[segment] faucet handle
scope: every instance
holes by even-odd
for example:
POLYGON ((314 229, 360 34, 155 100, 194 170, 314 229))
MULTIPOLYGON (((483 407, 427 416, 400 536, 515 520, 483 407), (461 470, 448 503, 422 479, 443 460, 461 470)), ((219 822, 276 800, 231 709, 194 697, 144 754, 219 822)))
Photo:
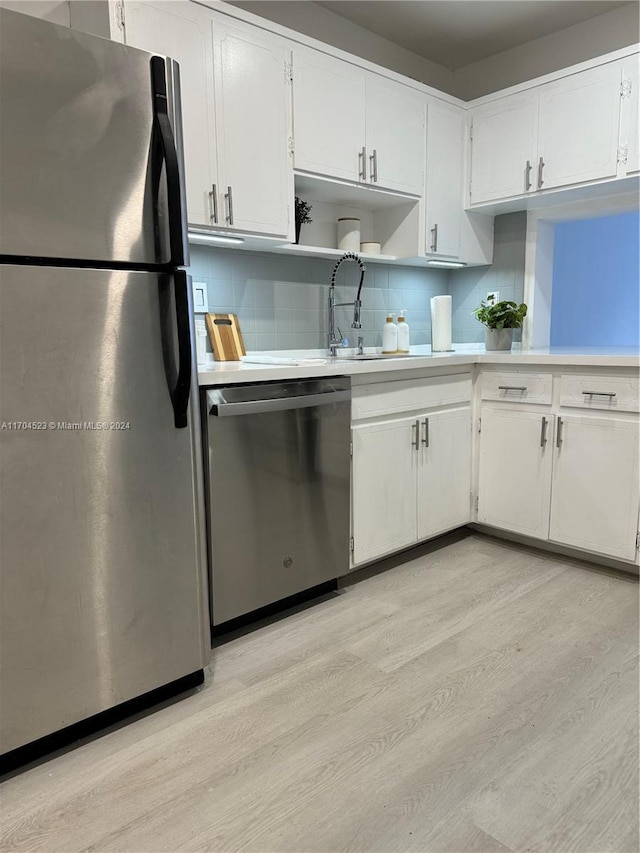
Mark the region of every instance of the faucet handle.
POLYGON ((339 336, 337 343, 343 348, 345 348, 349 346, 349 342, 348 338, 345 337, 339 327, 337 327, 337 331, 339 336))

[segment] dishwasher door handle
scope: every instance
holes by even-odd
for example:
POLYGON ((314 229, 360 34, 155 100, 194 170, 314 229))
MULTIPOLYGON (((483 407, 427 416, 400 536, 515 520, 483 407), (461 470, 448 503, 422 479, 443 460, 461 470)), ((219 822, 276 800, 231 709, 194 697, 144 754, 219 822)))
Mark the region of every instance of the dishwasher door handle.
POLYGON ((351 397, 351 390, 342 390, 323 393, 258 401, 250 401, 231 403, 222 403, 212 398, 212 394, 208 391, 208 406, 209 414, 217 417, 256 414, 307 408, 318 406, 350 401, 351 397))

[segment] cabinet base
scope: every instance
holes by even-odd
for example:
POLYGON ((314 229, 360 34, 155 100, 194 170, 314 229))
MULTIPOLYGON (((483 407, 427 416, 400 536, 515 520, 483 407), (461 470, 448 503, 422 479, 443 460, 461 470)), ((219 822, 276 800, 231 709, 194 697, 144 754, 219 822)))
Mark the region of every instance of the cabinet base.
POLYGON ((580 561, 592 563, 599 566, 629 574, 640 576, 640 566, 636 563, 622 561, 547 541, 525 536, 519 534, 482 524, 472 523, 468 526, 473 530, 497 538, 520 544, 575 559, 580 561))

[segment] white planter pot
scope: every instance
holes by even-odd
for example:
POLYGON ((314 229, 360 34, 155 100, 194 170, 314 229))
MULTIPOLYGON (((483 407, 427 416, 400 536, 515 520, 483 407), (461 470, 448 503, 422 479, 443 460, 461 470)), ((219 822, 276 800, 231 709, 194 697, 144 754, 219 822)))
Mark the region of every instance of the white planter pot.
POLYGON ((513 334, 514 330, 510 328, 504 329, 495 329, 485 328, 485 347, 487 351, 497 351, 495 350, 507 351, 511 350, 513 339, 513 334))

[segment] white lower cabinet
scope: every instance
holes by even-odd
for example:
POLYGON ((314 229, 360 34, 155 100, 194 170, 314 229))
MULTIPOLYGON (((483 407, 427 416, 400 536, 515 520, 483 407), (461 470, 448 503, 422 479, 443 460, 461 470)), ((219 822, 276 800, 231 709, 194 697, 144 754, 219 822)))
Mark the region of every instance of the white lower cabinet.
POLYGON ((640 498, 639 444, 640 432, 638 422, 607 416, 562 416, 558 418, 559 437, 556 442, 551 491, 550 540, 625 560, 633 560, 636 553, 636 539, 640 498))
POLYGON ((470 407, 466 406, 462 408, 428 414, 420 419, 420 445, 417 478, 417 540, 426 539, 469 522, 471 515, 471 496, 470 487, 472 428, 470 407))
POLYGON ((537 538, 547 539, 549 530, 550 486, 553 457, 550 440, 553 416, 534 412, 484 406, 481 415, 478 491, 478 522, 537 538))
POLYGON ((352 431, 353 440, 352 499, 353 564, 357 565, 396 551, 469 522, 471 518, 471 414, 470 405, 459 408, 354 425, 352 431))
MULTIPOLYGON (((637 406, 637 387, 632 376, 589 376, 566 374, 559 378, 559 407, 546 406, 537 412, 530 407, 519 409, 512 404, 483 404, 481 411, 481 432, 479 438, 478 489, 478 523, 625 561, 636 561, 638 552, 637 541, 640 509, 640 423, 633 413, 637 406), (599 406, 602 410, 571 414, 571 407, 599 406), (622 411, 614 413, 607 410, 611 403, 611 397, 622 411), (584 386, 594 391, 580 391, 584 386)), ((483 394, 491 390, 491 376, 482 376, 483 394)), ((531 384, 531 378, 522 373, 521 385, 531 384)))
POLYGON ((353 504, 352 527, 354 544, 353 563, 362 563, 411 545, 416 541, 416 475, 418 464, 418 454, 415 447, 417 427, 415 417, 354 426, 352 431, 353 449, 353 504))

